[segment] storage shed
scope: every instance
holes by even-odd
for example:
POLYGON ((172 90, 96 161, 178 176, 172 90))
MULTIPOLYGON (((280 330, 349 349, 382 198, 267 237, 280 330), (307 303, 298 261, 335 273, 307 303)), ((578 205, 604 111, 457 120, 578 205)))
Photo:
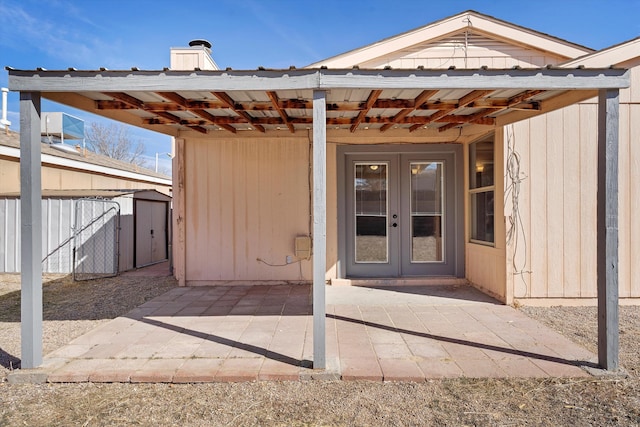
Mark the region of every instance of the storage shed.
MULTIPOLYGON (((42 260, 43 273, 77 273, 85 277, 92 274, 108 275, 167 260, 169 251, 169 229, 170 197, 155 190, 44 190, 42 197, 42 260)), ((0 194, 0 272, 13 273, 20 271, 20 198, 18 193, 0 194)))

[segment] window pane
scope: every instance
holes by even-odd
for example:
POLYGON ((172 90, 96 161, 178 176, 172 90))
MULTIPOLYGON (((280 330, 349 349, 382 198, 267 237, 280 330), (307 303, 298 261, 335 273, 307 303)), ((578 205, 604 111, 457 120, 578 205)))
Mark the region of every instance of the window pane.
POLYGON ((470 188, 472 189, 485 187, 494 185, 494 172, 493 168, 494 162, 494 155, 493 140, 488 141, 484 141, 471 144, 469 150, 470 150, 469 163, 470 188))
POLYGON ((356 220, 356 262, 387 262, 387 225, 385 217, 367 216, 357 215, 356 220))
POLYGON ((494 191, 487 191, 485 192, 476 193, 471 195, 471 213, 472 217, 471 238, 474 240, 489 242, 494 243, 494 191))
POLYGON ((442 163, 438 162, 431 162, 429 163, 411 163, 411 210, 412 214, 442 214, 442 163))
POLYGON ((412 262, 439 262, 443 261, 442 216, 412 216, 412 262))
POLYGON ((383 163, 355 164, 355 245, 355 262, 374 262, 383 263, 388 261, 387 220, 388 215, 387 198, 387 164, 383 163))
POLYGON ((443 248, 442 229, 443 189, 443 162, 412 162, 410 166, 411 172, 411 242, 412 262, 437 262, 442 261, 443 248))

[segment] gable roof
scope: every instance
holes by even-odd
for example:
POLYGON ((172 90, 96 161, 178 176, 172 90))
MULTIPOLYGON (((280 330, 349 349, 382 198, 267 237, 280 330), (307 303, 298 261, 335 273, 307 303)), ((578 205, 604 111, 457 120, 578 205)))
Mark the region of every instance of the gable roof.
POLYGON ((640 59, 640 37, 638 37, 580 57, 558 65, 561 67, 571 68, 580 66, 589 67, 600 67, 617 66, 636 59, 640 59))
POLYGON ((592 53, 592 49, 543 33, 507 22, 475 11, 470 10, 413 30, 390 37, 363 47, 359 48, 310 64, 307 68, 317 68, 323 66, 330 68, 348 68, 373 61, 393 52, 413 49, 426 43, 432 42, 454 36, 471 28, 473 34, 542 52, 546 52, 565 59, 570 59, 592 53))

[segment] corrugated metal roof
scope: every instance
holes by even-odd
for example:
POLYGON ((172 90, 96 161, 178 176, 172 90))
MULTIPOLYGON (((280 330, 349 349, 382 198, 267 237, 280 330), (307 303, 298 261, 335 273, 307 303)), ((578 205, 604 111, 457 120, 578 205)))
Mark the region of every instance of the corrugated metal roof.
POLYGON ((560 100, 552 108, 559 108, 567 91, 583 91, 571 98, 570 103, 593 96, 596 90, 607 87, 626 87, 628 80, 625 70, 595 69, 532 68, 528 69, 418 69, 323 69, 183 71, 143 71, 139 70, 99 71, 58 70, 54 71, 9 69, 9 80, 13 90, 41 91, 43 97, 62 102, 64 92, 73 92, 86 100, 81 106, 89 111, 109 117, 133 117, 127 122, 174 135, 186 130, 219 136, 242 131, 276 132, 287 128, 291 132, 309 129, 313 121, 313 90, 324 90, 326 94, 327 129, 355 131, 380 127, 381 131, 399 129, 411 132, 424 129, 439 132, 466 126, 494 126, 496 117, 525 110, 532 114, 545 111, 544 102, 553 98, 560 100))

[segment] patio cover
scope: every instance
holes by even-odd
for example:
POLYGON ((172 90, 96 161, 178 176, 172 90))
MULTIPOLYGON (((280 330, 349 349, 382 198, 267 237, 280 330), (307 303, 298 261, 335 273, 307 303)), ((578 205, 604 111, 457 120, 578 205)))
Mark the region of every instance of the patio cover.
POLYGON ((40 197, 40 103, 41 97, 120 121, 175 136, 206 134, 209 139, 233 134, 240 138, 259 138, 261 134, 280 136, 313 129, 313 243, 314 368, 325 369, 325 339, 326 201, 326 136, 348 143, 350 134, 358 132, 391 132, 383 137, 400 139, 407 142, 437 140, 450 141, 490 129, 548 112, 599 95, 598 166, 598 252, 599 364, 606 369, 616 369, 618 365, 617 176, 618 146, 618 90, 629 86, 628 70, 574 68, 446 70, 417 69, 413 70, 309 69, 225 71, 141 71, 136 68, 124 71, 94 70, 18 70, 8 67, 10 90, 20 91, 22 222, 22 367, 35 368, 42 363, 42 284, 39 257, 41 244, 40 197))

